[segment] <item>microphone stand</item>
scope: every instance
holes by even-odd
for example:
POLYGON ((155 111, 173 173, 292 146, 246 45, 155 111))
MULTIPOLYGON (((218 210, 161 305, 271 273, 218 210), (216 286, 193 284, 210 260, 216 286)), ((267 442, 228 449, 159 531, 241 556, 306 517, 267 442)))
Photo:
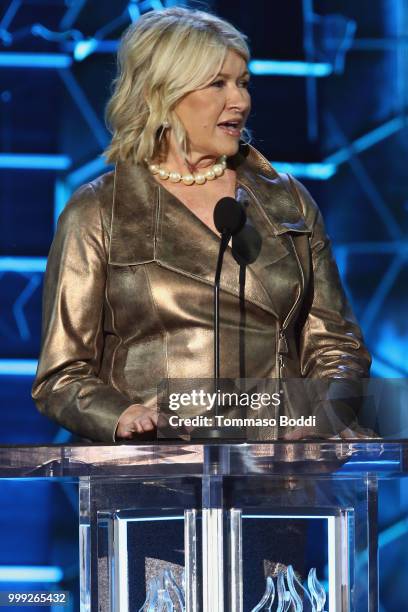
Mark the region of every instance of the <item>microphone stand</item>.
MULTIPOLYGON (((216 268, 214 284, 214 365, 214 392, 218 391, 218 387, 220 375, 220 332, 219 309, 219 293, 221 272, 224 254, 231 238, 231 234, 224 230, 221 235, 221 240, 217 263, 216 268)), ((218 414, 218 397, 215 405, 218 414)))
MULTIPOLYGON (((214 342, 214 391, 215 395, 214 416, 219 416, 219 407, 218 392, 220 373, 220 331, 219 308, 219 301, 220 279, 224 255, 229 242, 231 238, 231 233, 224 229, 221 234, 221 239, 217 262, 214 282, 213 301, 213 306, 214 342)), ((216 426, 206 432, 206 437, 213 439, 220 439, 225 437, 222 431, 216 426)))
MULTIPOLYGON (((214 354, 214 373, 213 377, 215 398, 214 407, 214 417, 220 416, 219 395, 218 397, 220 376, 220 331, 219 306, 220 279, 224 255, 232 235, 235 235, 244 226, 246 219, 245 211, 241 208, 233 198, 225 197, 218 202, 214 210, 214 222, 216 227, 220 233, 220 243, 214 281, 213 302, 214 354)), ((194 437, 198 438, 201 437, 213 439, 226 439, 225 428, 219 427, 216 418, 214 427, 203 432, 203 428, 196 428, 194 437)))

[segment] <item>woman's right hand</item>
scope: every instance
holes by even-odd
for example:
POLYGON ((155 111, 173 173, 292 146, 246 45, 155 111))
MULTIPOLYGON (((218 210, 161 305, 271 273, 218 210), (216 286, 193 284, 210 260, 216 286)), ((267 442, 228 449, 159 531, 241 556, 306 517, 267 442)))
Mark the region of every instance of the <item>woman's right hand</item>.
POLYGON ((133 404, 126 409, 121 415, 118 422, 115 435, 116 439, 131 439, 136 436, 134 435, 155 430, 157 427, 158 416, 157 411, 146 407, 141 404, 133 404))

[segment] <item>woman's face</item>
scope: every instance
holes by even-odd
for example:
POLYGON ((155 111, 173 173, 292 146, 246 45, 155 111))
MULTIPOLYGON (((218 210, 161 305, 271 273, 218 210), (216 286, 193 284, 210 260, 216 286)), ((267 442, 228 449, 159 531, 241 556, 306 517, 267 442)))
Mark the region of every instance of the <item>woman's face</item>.
POLYGON ((240 135, 250 111, 251 100, 248 90, 249 75, 246 62, 242 57, 233 51, 229 51, 220 72, 208 86, 186 94, 175 107, 175 112, 186 130, 189 139, 192 162, 201 157, 212 157, 216 158, 224 154, 228 156, 234 155, 238 150, 240 135))

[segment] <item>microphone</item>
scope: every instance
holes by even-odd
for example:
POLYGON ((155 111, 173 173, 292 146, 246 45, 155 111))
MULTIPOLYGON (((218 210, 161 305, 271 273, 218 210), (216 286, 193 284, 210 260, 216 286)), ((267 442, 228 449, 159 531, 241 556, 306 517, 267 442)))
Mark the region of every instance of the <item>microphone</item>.
MULTIPOLYGON (((224 197, 218 201, 214 209, 213 217, 215 226, 221 235, 221 238, 215 274, 213 302, 213 323, 214 345, 214 371, 213 382, 216 401, 215 400, 214 412, 215 416, 219 415, 220 408, 218 398, 220 374, 220 329, 219 306, 219 295, 221 271, 223 262, 223 257, 231 237, 239 233, 245 225, 247 218, 245 210, 241 204, 231 197, 224 197)), ((212 439, 226 439, 226 433, 216 425, 216 427, 204 433, 200 428, 196 432, 196 437, 204 437, 212 439)), ((238 438, 242 438, 242 432, 240 429, 238 438)), ((228 432, 231 438, 231 432, 228 432)))
POLYGON ((231 197, 224 197, 218 201, 215 207, 213 216, 216 229, 223 235, 228 234, 229 238, 241 231, 246 222, 246 213, 242 205, 233 198, 231 197))

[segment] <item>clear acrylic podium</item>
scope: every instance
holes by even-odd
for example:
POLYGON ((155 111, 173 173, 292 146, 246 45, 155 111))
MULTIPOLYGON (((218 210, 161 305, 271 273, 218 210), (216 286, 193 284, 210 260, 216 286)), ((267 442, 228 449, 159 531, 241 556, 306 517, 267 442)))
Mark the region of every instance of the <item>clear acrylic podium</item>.
POLYGON ((408 442, 365 442, 224 443, 202 444, 171 443, 115 446, 0 447, 0 477, 20 479, 53 478, 75 480, 79 485, 80 523, 80 570, 81 612, 131 612, 164 610, 195 612, 261 612, 265 611, 378 612, 378 549, 377 514, 380 479, 408 477, 408 442))

